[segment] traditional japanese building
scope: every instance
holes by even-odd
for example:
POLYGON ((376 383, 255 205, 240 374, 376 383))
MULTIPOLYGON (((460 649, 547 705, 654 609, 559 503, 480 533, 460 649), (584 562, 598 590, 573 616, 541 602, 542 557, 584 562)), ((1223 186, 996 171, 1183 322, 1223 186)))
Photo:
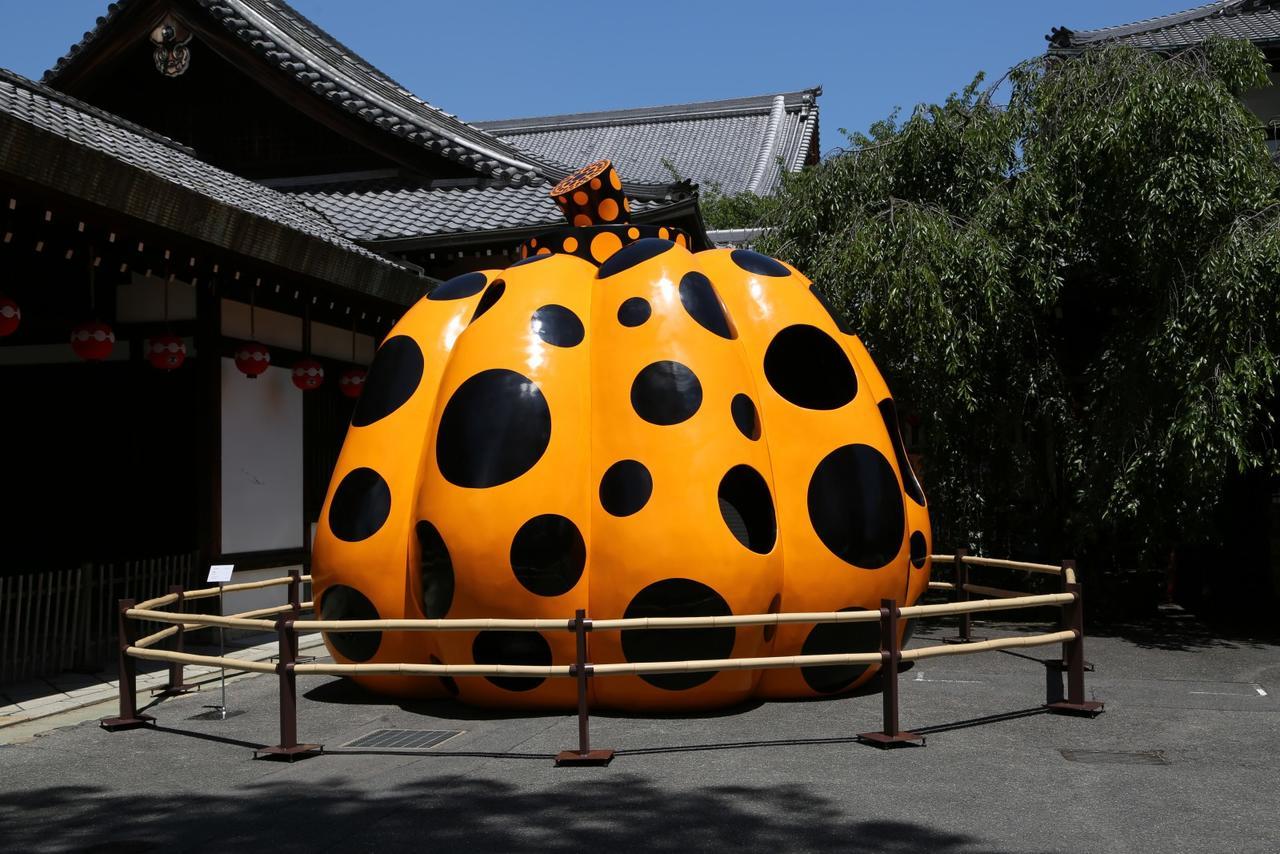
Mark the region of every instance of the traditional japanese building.
MULTIPOLYGON (((1280 82, 1280 3, 1275 0, 1218 0, 1195 8, 1141 21, 1090 30, 1073 30, 1065 26, 1054 27, 1046 37, 1051 55, 1070 56, 1088 48, 1106 44, 1119 44, 1169 54, 1197 45, 1212 37, 1250 41, 1262 51, 1270 64, 1273 84, 1280 82)), ((1274 153, 1280 150, 1280 87, 1274 86, 1245 93, 1241 100, 1264 123, 1269 145, 1274 153)))
POLYGON ((408 91, 280 0, 120 0, 38 82, 0 71, 0 383, 6 399, 0 434, 5 460, 0 516, 0 680, 94 658, 91 640, 56 634, 58 621, 106 606, 123 594, 151 595, 162 581, 188 583, 211 562, 232 562, 244 572, 307 564, 311 530, 364 373, 381 340, 402 311, 441 279, 475 269, 507 266, 521 242, 563 219, 547 190, 584 163, 604 156, 616 160, 636 222, 679 226, 699 249, 713 245, 698 208, 699 186, 722 193, 772 193, 784 171, 801 169, 819 156, 817 89, 716 102, 471 124, 408 91), (32 622, 37 608, 53 618, 32 622))

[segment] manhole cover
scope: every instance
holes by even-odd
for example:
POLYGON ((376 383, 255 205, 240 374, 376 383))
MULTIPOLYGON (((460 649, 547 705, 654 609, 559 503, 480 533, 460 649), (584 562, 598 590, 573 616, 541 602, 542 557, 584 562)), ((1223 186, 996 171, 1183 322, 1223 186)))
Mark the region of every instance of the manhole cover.
POLYGON ((1141 751, 1101 751, 1060 749, 1061 755, 1069 761, 1091 764, 1157 765, 1166 765, 1171 764, 1161 750, 1141 751))
POLYGON ((380 729, 359 737, 342 745, 341 748, 352 748, 412 751, 429 749, 463 733, 461 731, 380 729))

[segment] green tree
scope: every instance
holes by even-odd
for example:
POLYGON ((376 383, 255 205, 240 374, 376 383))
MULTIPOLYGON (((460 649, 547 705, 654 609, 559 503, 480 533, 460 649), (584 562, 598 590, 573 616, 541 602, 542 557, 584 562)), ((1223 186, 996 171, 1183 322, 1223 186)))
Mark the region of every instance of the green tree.
POLYGON ((895 115, 850 138, 851 148, 793 177, 759 215, 768 230, 758 248, 797 264, 852 318, 897 393, 900 409, 921 415, 927 481, 941 544, 967 541, 995 553, 1082 554, 1095 563, 1162 560, 1171 545, 1199 533, 1233 473, 1275 469, 1271 409, 1280 357, 1280 172, 1271 161, 1259 123, 1236 97, 1247 89, 1268 85, 1265 58, 1247 42, 1214 41, 1168 58, 1124 47, 1104 47, 1071 59, 1039 57, 1008 72, 1008 105, 998 105, 979 79, 941 105, 920 106, 903 122, 895 115))

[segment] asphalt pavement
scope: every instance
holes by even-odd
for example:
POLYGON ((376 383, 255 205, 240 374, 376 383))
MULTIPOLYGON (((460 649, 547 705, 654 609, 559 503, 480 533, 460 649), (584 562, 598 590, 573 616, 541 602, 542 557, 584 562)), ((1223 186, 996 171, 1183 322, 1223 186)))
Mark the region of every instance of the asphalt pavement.
MULTIPOLYGON (((1106 703, 1106 713, 1092 720, 1042 714, 1049 648, 924 660, 900 675, 903 726, 928 735, 926 747, 883 751, 856 743, 855 733, 879 729, 880 696, 876 693, 819 702, 764 703, 715 714, 674 717, 593 716, 593 743, 619 752, 607 768, 553 768, 552 755, 576 743, 576 719, 570 715, 504 714, 444 702, 406 703, 377 698, 333 677, 300 677, 299 737, 326 745, 326 754, 292 764, 250 759, 252 749, 275 742, 277 721, 276 680, 269 676, 239 679, 229 687, 230 717, 210 720, 205 706, 217 700, 209 689, 155 704, 156 727, 109 734, 95 725, 111 706, 78 710, 0 746, 0 840, 7 851, 416 851, 674 851, 1101 852, 1280 852, 1280 647, 1270 642, 1221 639, 1166 620, 1087 639, 1087 692, 1106 703), (458 732, 432 747, 412 751, 347 745, 382 729, 458 732)), ((985 636, 1011 635, 1027 628, 981 626, 985 636)), ((934 643, 945 627, 912 643, 934 643)))

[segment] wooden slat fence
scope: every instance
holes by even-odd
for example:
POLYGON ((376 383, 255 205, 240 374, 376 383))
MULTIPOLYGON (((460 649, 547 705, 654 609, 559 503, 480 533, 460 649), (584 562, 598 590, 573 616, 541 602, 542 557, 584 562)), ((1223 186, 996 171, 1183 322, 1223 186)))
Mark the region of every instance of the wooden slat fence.
POLYGON ((114 657, 116 645, 116 602, 122 598, 145 599, 165 593, 171 585, 191 586, 202 579, 194 577, 196 561, 194 552, 142 559, 102 563, 88 563, 69 569, 0 577, 0 685, 55 674, 66 670, 97 671, 114 657))

